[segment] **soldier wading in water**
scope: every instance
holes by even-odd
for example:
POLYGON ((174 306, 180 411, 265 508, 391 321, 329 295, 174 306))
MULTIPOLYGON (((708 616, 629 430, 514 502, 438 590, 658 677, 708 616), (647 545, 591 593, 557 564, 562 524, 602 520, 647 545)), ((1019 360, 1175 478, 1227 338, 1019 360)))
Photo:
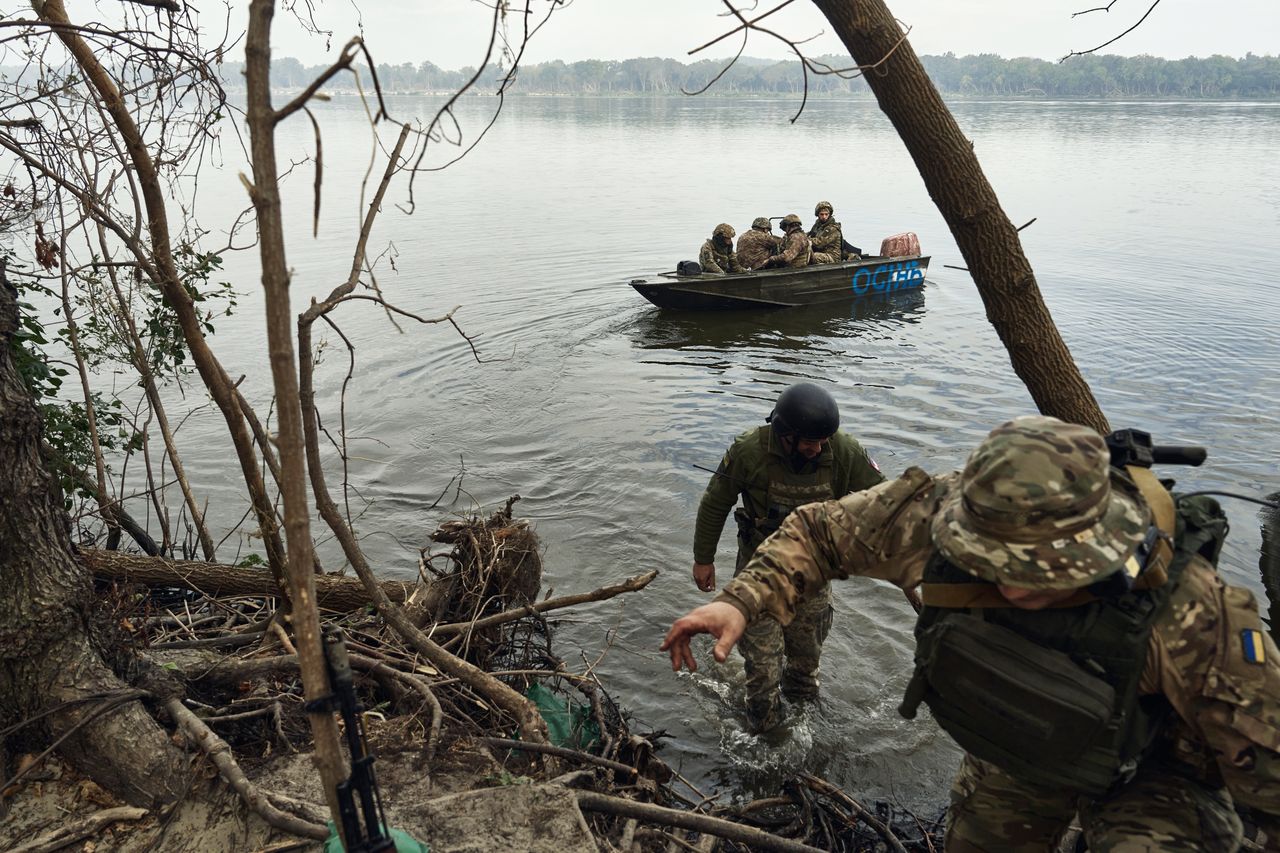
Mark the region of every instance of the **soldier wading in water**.
POLYGON ((808 591, 834 578, 872 577, 909 589, 920 583, 925 606, 916 625, 916 669, 901 710, 911 718, 921 700, 966 753, 952 787, 946 838, 947 852, 1051 850, 1077 813, 1090 851, 1169 850, 1233 851, 1241 844, 1242 827, 1232 803, 1249 807, 1273 850, 1280 849, 1280 667, 1251 592, 1225 585, 1214 566, 1228 525, 1217 503, 1204 495, 1174 500, 1146 467, 1111 468, 1106 443, 1091 429, 1035 415, 1000 425, 971 455, 963 471, 934 477, 913 466, 897 480, 840 499, 797 508, 718 598, 676 620, 663 643, 675 668, 697 668, 688 641, 699 632, 716 636, 715 657, 722 662, 749 623, 768 615, 787 625, 808 591))
MULTIPOLYGON (((758 547, 796 506, 836 498, 880 483, 885 479, 857 441, 839 429, 840 419, 837 403, 829 393, 815 384, 799 383, 782 391, 765 425, 742 433, 729 448, 703 494, 697 514, 692 575, 701 591, 715 589, 715 551, 728 515, 741 494, 744 505, 733 512, 739 528, 736 570, 741 570, 758 547)), ((830 587, 824 582, 808 594, 785 629, 773 618, 763 617, 746 630, 739 645, 745 660, 748 729, 760 733, 782 722, 780 691, 793 701, 817 698, 820 650, 831 624, 830 587)))

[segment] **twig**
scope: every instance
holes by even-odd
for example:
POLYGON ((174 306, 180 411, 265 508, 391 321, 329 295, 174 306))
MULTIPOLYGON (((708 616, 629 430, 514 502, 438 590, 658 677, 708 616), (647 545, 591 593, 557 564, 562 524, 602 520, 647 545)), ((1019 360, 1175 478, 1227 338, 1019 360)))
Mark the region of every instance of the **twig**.
POLYGON ((247 711, 230 714, 204 717, 199 719, 206 723, 217 723, 242 720, 256 717, 265 716, 273 714, 279 703, 273 703, 273 705, 264 705, 258 708, 247 711))
MULTIPOLYGON (((1059 60, 1060 63, 1073 56, 1079 56, 1095 52, 1117 41, 1134 30, 1141 25, 1162 0, 1155 0, 1152 4, 1139 20, 1127 29, 1111 39, 1093 48, 1082 51, 1072 51, 1059 60)), ((1105 8, 1110 9, 1110 4, 1105 8)))
POLYGON ((1082 15, 1098 11, 1109 12, 1117 0, 1112 0, 1104 7, 1096 7, 1072 13, 1071 17, 1073 18, 1082 15))
POLYGON ((575 791, 579 806, 585 810, 638 818, 647 822, 708 833, 751 846, 756 849, 784 853, 822 853, 818 848, 726 820, 587 791, 575 791))
POLYGON ((626 774, 631 778, 639 777, 640 773, 638 769, 629 765, 576 750, 547 744, 540 744, 502 738, 482 737, 476 738, 477 742, 495 748, 536 752, 586 763, 593 764, 626 774))
POLYGON ((656 569, 642 575, 634 576, 620 583, 598 589, 591 592, 558 597, 468 622, 450 623, 438 625, 431 631, 432 637, 443 638, 474 631, 517 620, 533 614, 583 603, 609 599, 623 593, 640 590, 647 586, 659 573, 656 569))

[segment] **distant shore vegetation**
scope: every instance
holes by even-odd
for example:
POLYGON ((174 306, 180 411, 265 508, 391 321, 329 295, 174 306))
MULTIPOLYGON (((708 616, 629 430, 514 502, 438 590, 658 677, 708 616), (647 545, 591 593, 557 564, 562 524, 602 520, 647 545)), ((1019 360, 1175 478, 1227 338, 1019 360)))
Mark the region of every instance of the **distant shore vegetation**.
MULTIPOLYGON (((1280 99, 1280 56, 1210 57, 1171 60, 1152 56, 1082 55, 1060 63, 1032 58, 1005 58, 992 54, 959 56, 949 53, 920 57, 927 71, 943 95, 1053 98, 1280 99)), ((667 58, 639 58, 624 60, 555 61, 521 66, 511 93, 537 95, 661 95, 702 90, 723 68, 724 62, 703 61, 687 64, 667 58)), ((707 95, 798 95, 805 87, 798 62, 742 58, 708 89, 707 95)), ((471 67, 448 72, 427 61, 378 65, 377 72, 383 91, 394 93, 442 92, 456 90, 475 73, 471 67)), ((305 66, 294 58, 277 58, 272 65, 273 82, 281 88, 301 88, 315 78, 325 66, 305 66)), ((870 94, 865 82, 860 78, 809 75, 810 95, 870 94)), ((242 88, 241 64, 228 62, 223 65, 228 88, 242 88)), ((500 74, 486 72, 474 92, 494 92, 500 74)), ((848 57, 826 56, 817 59, 836 69, 852 64, 848 57)), ((328 89, 337 90, 349 85, 350 76, 340 75, 328 89)))

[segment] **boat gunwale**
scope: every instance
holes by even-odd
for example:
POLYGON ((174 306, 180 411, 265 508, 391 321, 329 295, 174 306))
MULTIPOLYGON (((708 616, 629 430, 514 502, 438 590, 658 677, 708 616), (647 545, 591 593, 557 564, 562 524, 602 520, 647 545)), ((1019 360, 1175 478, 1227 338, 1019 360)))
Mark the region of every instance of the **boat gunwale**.
POLYGON ((641 283, 659 285, 666 285, 704 281, 713 281, 718 284, 742 280, 753 280, 759 277, 778 277, 792 275, 804 275, 846 269, 850 270, 892 262, 931 259, 929 255, 918 254, 899 256, 868 256, 856 261, 844 261, 827 264, 812 264, 802 267, 785 267, 751 270, 741 273, 680 275, 674 270, 656 273, 655 276, 664 281, 651 281, 644 279, 633 279, 630 283, 641 283))

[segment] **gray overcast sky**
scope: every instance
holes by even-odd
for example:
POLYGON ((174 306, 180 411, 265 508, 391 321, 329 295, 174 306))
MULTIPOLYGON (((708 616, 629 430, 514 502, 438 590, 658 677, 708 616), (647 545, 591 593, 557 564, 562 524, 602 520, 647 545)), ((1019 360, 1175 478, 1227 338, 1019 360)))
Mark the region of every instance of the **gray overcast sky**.
MULTIPOLYGON (((1150 0, 1117 0, 1112 10, 1071 18, 1071 12, 1105 4, 1105 0, 888 0, 896 16, 912 28, 909 38, 917 53, 993 53, 1056 60, 1072 50, 1092 48, 1130 27, 1151 6, 1150 0)), ((377 62, 432 62, 444 69, 454 69, 479 63, 491 12, 476 0, 332 0, 317 5, 316 21, 333 32, 332 52, 325 53, 325 38, 305 35, 288 14, 277 13, 274 43, 275 55, 296 57, 309 65, 321 62, 362 27, 377 62)), ((721 0, 573 0, 540 31, 525 56, 525 63, 662 56, 688 61, 732 55, 741 39, 737 36, 691 58, 686 52, 723 32, 729 26, 721 0)), ((1275 54, 1280 48, 1280 2, 1276 0, 1163 0, 1141 27, 1104 51, 1128 55, 1144 53, 1171 58, 1212 55, 1275 54)), ((769 18, 770 25, 793 40, 819 36, 805 47, 810 54, 845 52, 816 7, 801 0, 769 18)), ((744 51, 745 55, 783 59, 790 55, 785 45, 755 33, 744 51)), ((232 0, 234 18, 243 27, 248 0, 232 0)), ((762 0, 761 11, 773 5, 762 0)))

